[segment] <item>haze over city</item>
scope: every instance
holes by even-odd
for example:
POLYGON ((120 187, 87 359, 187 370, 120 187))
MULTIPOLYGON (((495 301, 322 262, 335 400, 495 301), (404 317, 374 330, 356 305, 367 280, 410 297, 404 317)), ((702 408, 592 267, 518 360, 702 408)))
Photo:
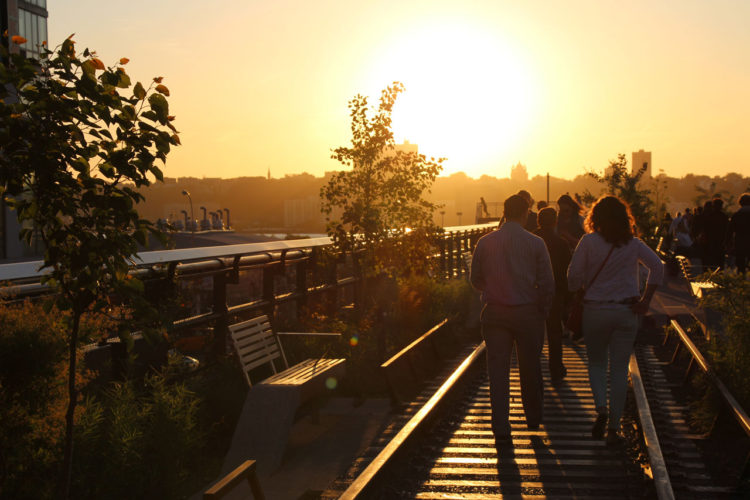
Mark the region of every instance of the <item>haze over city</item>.
POLYGON ((370 96, 373 104, 384 87, 396 79, 407 87, 396 103, 393 126, 397 142, 409 140, 428 156, 447 157, 443 176, 462 171, 471 176, 508 176, 511 166, 522 161, 531 176, 547 174, 569 179, 587 170, 602 170, 615 155, 643 149, 653 152, 654 171, 677 177, 690 173, 712 175, 749 171, 750 153, 746 145, 750 99, 749 32, 750 3, 741 0, 637 2, 590 1, 550 2, 477 1, 460 4, 445 1, 375 2, 278 0, 271 2, 229 0, 215 4, 194 0, 131 1, 126 4, 88 0, 60 1, 49 1, 49 43, 54 47, 74 31, 78 49, 93 48, 107 65, 128 56, 128 71, 135 81, 162 75, 171 92, 170 102, 183 145, 171 153, 164 175, 208 177, 273 176, 308 172, 316 176, 342 167, 330 157, 330 149, 347 144, 350 136, 347 102, 358 93, 370 96))

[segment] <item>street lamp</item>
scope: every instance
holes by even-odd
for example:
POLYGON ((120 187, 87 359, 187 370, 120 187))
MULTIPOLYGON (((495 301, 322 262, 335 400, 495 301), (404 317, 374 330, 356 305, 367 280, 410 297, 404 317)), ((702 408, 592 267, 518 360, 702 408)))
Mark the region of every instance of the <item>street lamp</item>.
POLYGON ((461 222, 462 212, 457 212, 456 214, 458 217, 458 225, 461 226, 461 222))
POLYGON ((188 197, 190 205, 190 213, 191 219, 190 223, 191 227, 191 233, 192 233, 191 237, 194 241, 195 224, 194 222, 193 205, 192 200, 190 194, 187 190, 182 190, 182 194, 188 197))
POLYGON ((439 212, 441 216, 441 227, 444 227, 444 219, 445 211, 443 210, 439 212))

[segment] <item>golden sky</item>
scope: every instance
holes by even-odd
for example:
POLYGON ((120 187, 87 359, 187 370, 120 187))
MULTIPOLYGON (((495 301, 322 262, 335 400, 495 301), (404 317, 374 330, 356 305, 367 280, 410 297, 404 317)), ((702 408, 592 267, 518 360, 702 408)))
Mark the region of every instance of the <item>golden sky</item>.
POLYGON ((750 0, 589 1, 419 0, 262 0, 127 0, 48 0, 50 45, 55 46, 73 32, 79 48, 94 48, 107 65, 127 56, 132 79, 146 82, 160 75, 171 91, 170 104, 183 145, 170 154, 164 173, 169 176, 226 177, 265 175, 269 167, 274 177, 304 172, 316 175, 339 168, 329 151, 349 141, 348 99, 359 93, 376 98, 386 85, 397 79, 407 86, 394 109, 395 139, 416 142, 423 154, 447 157, 444 174, 463 171, 472 176, 508 177, 511 165, 521 161, 532 175, 543 174, 571 178, 587 169, 601 170, 618 154, 644 149, 653 153, 653 168, 671 175, 750 173, 750 0))

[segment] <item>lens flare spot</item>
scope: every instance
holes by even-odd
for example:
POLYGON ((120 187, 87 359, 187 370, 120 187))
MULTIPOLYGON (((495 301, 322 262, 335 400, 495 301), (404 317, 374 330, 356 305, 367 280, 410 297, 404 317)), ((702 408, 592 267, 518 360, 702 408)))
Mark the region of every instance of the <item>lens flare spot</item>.
POLYGON ((349 340, 350 346, 356 346, 359 342, 359 340, 358 335, 354 334, 349 340))
POLYGON ((338 384, 338 380, 334 377, 328 377, 325 384, 327 388, 327 389, 332 390, 336 388, 338 384))

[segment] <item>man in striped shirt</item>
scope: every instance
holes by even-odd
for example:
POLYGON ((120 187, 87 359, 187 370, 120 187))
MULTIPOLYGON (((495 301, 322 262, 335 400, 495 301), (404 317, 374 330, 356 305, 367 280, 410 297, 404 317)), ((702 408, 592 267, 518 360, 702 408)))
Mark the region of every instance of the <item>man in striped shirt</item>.
POLYGON ((497 230, 481 238, 478 242, 472 259, 471 280, 474 287, 482 292, 483 309, 481 315, 481 327, 487 350, 487 366, 490 383, 490 394, 492 410, 492 428, 497 446, 511 443, 511 430, 509 422, 509 374, 512 349, 515 342, 519 366, 523 407, 529 429, 537 429, 543 420, 543 386, 540 359, 544 339, 545 321, 554 297, 555 285, 549 253, 543 240, 524 229, 529 208, 527 201, 519 195, 513 195, 504 202, 505 223, 497 230))

